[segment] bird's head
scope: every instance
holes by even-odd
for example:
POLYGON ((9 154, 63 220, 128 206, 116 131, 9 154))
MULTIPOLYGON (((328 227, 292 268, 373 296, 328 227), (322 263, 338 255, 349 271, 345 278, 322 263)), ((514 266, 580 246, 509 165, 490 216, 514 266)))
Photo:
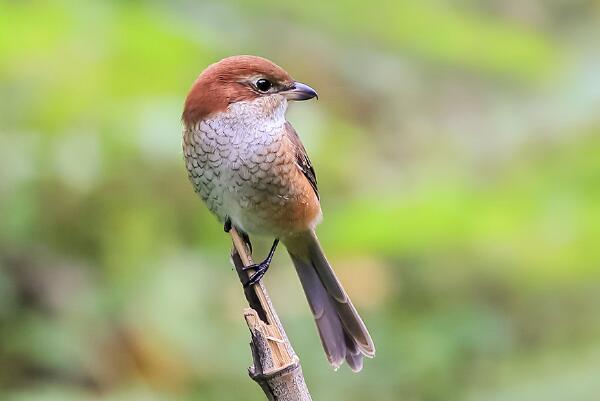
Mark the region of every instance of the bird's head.
POLYGON ((317 93, 307 85, 295 81, 285 70, 268 60, 257 56, 234 56, 229 57, 209 66, 202 72, 193 85, 186 99, 182 118, 185 124, 190 126, 228 108, 231 104, 239 102, 260 100, 266 107, 275 107, 289 100, 305 100, 317 97, 317 93))

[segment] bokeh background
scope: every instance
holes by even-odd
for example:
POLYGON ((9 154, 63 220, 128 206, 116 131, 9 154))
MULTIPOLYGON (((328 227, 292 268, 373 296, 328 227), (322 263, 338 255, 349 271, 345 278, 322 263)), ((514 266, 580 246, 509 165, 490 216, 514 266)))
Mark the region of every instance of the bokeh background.
MULTIPOLYGON (((292 105, 288 116, 299 132, 318 172, 325 219, 318 231, 326 251, 370 327, 379 352, 357 376, 345 368, 333 373, 326 362, 307 306, 287 255, 281 250, 265 280, 302 363, 314 400, 501 401, 597 401, 600 389, 600 4, 593 0, 473 1, 215 1, 0 1, 0 395, 7 401, 92 400, 260 400, 265 396, 245 374, 250 358, 242 292, 228 260, 230 240, 192 192, 182 160, 180 115, 184 98, 193 80, 208 64, 235 53, 267 56, 319 91, 320 100, 292 105)), ((270 240, 256 240, 255 253, 264 255, 270 240)))

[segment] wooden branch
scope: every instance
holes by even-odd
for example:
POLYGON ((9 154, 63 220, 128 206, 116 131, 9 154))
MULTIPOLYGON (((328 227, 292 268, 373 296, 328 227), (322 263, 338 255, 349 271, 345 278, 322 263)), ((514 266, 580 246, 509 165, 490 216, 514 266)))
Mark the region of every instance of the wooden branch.
MULTIPOLYGON (((249 369, 249 376, 259 384, 265 393, 269 401, 312 401, 306 385, 299 360, 290 343, 263 284, 260 280, 256 285, 244 289, 244 293, 250 307, 245 309, 244 316, 251 335, 251 341, 250 345, 253 358, 253 364, 249 369)), ((243 267, 253 264, 249 250, 236 230, 232 228, 230 232, 233 241, 232 260, 242 283, 253 273, 252 269, 244 271, 243 267)))

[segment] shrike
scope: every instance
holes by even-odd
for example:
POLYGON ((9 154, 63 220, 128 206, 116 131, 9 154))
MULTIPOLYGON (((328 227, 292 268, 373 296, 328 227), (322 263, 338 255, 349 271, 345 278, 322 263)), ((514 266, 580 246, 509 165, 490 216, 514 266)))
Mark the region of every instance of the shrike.
POLYGON ((254 56, 233 56, 211 65, 202 72, 193 85, 186 99, 183 114, 183 150, 189 177, 197 193, 228 230, 233 226, 247 238, 249 234, 269 236, 275 239, 268 256, 264 261, 253 266, 255 272, 244 285, 252 285, 259 281, 268 268, 279 240, 285 245, 294 264, 313 314, 327 358, 334 368, 338 368, 345 360, 354 372, 362 370, 363 356, 374 357, 375 351, 374 344, 365 326, 325 256, 315 233, 315 228, 322 218, 315 172, 299 136, 285 116, 289 101, 307 100, 318 96, 310 86, 294 80, 285 70, 266 59, 254 56))

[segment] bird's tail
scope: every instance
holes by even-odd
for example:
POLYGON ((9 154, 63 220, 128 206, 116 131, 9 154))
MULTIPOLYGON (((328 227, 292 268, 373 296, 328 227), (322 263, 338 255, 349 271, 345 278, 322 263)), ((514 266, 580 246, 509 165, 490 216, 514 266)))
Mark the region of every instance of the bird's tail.
POLYGON ((374 345, 366 327, 350 300, 327 260, 313 231, 308 231, 285 242, 296 269, 309 304, 312 310, 321 341, 330 364, 336 369, 346 360, 351 369, 355 372, 362 370, 363 356, 373 357, 375 353, 374 345))

